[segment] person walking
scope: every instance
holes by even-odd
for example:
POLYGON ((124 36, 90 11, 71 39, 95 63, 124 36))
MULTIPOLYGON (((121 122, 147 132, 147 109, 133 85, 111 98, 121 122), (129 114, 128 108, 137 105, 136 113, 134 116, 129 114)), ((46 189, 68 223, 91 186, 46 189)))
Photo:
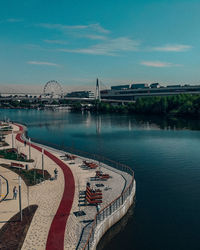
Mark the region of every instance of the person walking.
POLYGON ((57 180, 58 172, 57 168, 54 169, 55 180, 57 180))
POLYGON ((99 213, 100 209, 100 205, 98 204, 96 205, 97 213, 99 213))
POLYGON ((13 191, 13 199, 15 199, 16 201, 18 191, 16 186, 14 186, 13 191))

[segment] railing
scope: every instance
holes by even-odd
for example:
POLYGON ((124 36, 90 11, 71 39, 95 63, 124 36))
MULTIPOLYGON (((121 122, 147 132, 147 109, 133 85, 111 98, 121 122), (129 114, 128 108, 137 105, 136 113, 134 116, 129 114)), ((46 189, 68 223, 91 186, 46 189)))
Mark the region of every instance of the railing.
MULTIPOLYGON (((83 248, 83 250, 90 249, 94 240, 95 230, 98 224, 105 220, 108 217, 115 212, 118 208, 124 204, 126 200, 130 195, 132 191, 133 187, 134 179, 134 173, 132 170, 132 178, 131 182, 128 187, 124 190, 120 196, 119 196, 109 204, 98 212, 95 216, 94 221, 92 225, 88 239, 83 248)), ((128 168, 131 170, 129 167, 128 168)))
MULTIPOLYGON (((0 199, 0 203, 1 202, 6 199, 7 196, 9 192, 9 186, 8 181, 4 176, 0 175, 0 177, 4 179, 6 183, 7 188, 7 192, 6 193, 2 199, 0 199)), ((0 195, 2 195, 2 182, 0 178, 0 195)))
MULTIPOLYGON (((128 173, 132 177, 130 182, 127 187, 125 187, 121 194, 114 200, 96 214, 87 240, 83 247, 84 250, 88 249, 89 250, 92 245, 94 238, 95 230, 98 224, 102 222, 108 217, 115 212, 118 208, 124 204, 126 200, 131 194, 133 188, 134 180, 134 171, 129 167, 125 165, 106 158, 105 157, 94 154, 93 154, 76 149, 72 147, 68 147, 63 145, 59 145, 35 138, 31 138, 31 140, 37 143, 41 144, 60 150, 74 154, 78 155, 80 158, 80 156, 98 161, 100 164, 100 162, 106 164, 104 167, 109 166, 113 168, 111 170, 116 169, 120 171, 128 173)), ((26 136, 27 134, 25 130, 26 136)))
POLYGON ((56 149, 73 154, 84 157, 85 158, 92 159, 98 162, 101 162, 113 168, 127 173, 134 177, 134 172, 131 168, 124 164, 119 163, 115 161, 109 159, 103 156, 86 152, 85 151, 76 149, 76 148, 63 145, 60 145, 43 140, 35 138, 32 137, 31 140, 36 143, 45 145, 50 147, 56 149))

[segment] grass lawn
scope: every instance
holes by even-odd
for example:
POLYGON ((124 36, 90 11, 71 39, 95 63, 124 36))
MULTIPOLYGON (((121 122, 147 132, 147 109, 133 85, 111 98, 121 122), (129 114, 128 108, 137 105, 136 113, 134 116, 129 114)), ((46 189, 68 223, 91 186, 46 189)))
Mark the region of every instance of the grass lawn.
POLYGON ((21 169, 14 167, 10 167, 10 165, 6 164, 0 164, 0 166, 4 167, 10 170, 15 172, 17 174, 23 179, 27 186, 32 186, 41 182, 45 180, 47 180, 51 178, 51 176, 47 170, 44 170, 44 177, 43 179, 43 174, 41 169, 35 169, 27 170, 21 169))
POLYGON ((31 160, 27 159, 27 156, 20 153, 19 152, 18 154, 16 149, 9 148, 11 149, 6 149, 0 150, 0 158, 3 158, 11 160, 26 162, 32 162, 35 160, 29 159, 31 160))

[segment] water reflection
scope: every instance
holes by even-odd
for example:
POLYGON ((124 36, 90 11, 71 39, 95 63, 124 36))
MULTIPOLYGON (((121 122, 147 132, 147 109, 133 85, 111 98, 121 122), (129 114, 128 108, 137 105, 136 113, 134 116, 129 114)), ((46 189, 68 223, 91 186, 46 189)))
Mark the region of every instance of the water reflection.
POLYGON ((47 110, 43 111, 37 110, 6 110, 0 109, 0 119, 9 118, 13 120, 17 120, 19 122, 26 123, 30 127, 43 127, 50 131, 50 130, 54 131, 56 129, 64 130, 67 125, 76 125, 78 124, 87 128, 96 127, 96 134, 101 134, 103 127, 111 128, 116 127, 114 128, 129 130, 129 131, 134 130, 140 129, 145 130, 177 130, 181 129, 200 130, 200 120, 195 119, 168 117, 136 115, 116 114, 103 114, 96 115, 89 112, 78 113, 74 113, 67 111, 51 111, 47 110))

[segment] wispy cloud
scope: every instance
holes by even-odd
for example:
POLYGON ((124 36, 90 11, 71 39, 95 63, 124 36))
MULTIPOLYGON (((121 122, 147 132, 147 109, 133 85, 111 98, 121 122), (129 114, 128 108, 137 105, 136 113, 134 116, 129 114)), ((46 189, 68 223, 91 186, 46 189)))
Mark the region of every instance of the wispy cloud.
POLYGON ((171 63, 167 62, 155 61, 143 61, 139 64, 150 67, 156 67, 161 68, 166 67, 181 66, 181 65, 171 63))
POLYGON ((71 25, 55 24, 45 23, 41 23, 36 25, 38 26, 49 29, 57 29, 63 31, 83 30, 91 31, 95 31, 95 32, 107 34, 111 32, 110 31, 104 28, 98 23, 86 25, 71 25))
POLYGON ((14 23, 23 22, 23 19, 9 18, 7 19, 1 20, 0 23, 14 23))
POLYGON ((10 18, 8 19, 6 19, 5 22, 15 23, 18 22, 22 22, 23 20, 22 19, 10 18))
POLYGON ((62 44, 67 44, 67 42, 62 40, 51 40, 45 39, 47 40, 42 40, 46 43, 53 44, 59 44, 64 45, 62 44))
POLYGON ((106 36, 98 35, 87 34, 82 37, 84 37, 88 38, 92 40, 105 40, 108 38, 106 36))
POLYGON ((159 47, 153 47, 152 50, 157 51, 172 52, 182 52, 187 51, 193 47, 189 45, 178 44, 172 45, 167 44, 159 47))
POLYGON ((87 48, 69 49, 59 49, 59 51, 71 53, 91 54, 92 55, 103 55, 116 56, 119 52, 134 51, 138 50, 139 42, 126 37, 118 37, 120 38, 111 39, 107 40, 104 42, 91 46, 87 48))
POLYGON ((54 63, 41 61, 29 61, 26 63, 34 65, 43 65, 46 66, 44 65, 49 66, 61 66, 59 65, 54 63))

